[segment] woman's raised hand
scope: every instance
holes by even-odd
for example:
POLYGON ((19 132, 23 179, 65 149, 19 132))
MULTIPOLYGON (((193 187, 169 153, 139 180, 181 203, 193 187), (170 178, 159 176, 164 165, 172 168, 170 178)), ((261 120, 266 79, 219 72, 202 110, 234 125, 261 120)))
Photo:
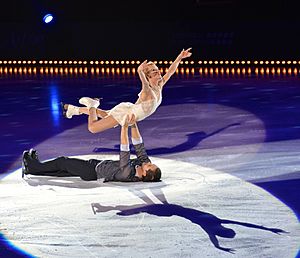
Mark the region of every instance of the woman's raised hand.
POLYGON ((138 70, 139 73, 141 71, 144 72, 144 70, 147 64, 147 60, 146 60, 140 64, 137 70, 138 70))
POLYGON ((190 52, 192 48, 188 48, 187 50, 183 49, 180 54, 182 59, 189 57, 193 54, 190 52))

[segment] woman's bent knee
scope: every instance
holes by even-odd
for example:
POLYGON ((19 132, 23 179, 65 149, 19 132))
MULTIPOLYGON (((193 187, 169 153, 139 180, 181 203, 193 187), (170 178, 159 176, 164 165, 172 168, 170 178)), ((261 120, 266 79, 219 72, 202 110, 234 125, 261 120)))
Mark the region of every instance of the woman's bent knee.
POLYGON ((97 128, 93 125, 89 125, 88 128, 89 132, 93 133, 97 133, 101 131, 102 130, 97 130, 97 128))

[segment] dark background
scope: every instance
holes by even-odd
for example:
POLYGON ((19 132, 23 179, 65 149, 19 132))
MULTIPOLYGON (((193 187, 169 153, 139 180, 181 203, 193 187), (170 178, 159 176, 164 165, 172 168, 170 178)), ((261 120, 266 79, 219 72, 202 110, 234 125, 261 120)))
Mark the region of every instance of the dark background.
POLYGON ((78 59, 119 59, 126 58, 135 60, 157 58, 173 59, 182 48, 193 47, 193 59, 210 58, 215 59, 219 58, 278 59, 292 58, 296 60, 299 56, 299 4, 295 1, 276 1, 190 0, 160 1, 156 0, 140 1, 135 0, 127 1, 103 1, 99 0, 71 1, 10 0, 1 2, 0 11, 0 59, 8 59, 12 58, 23 59, 30 58, 43 59, 55 58, 78 59), (45 14, 51 12, 55 17, 55 21, 51 24, 43 24, 42 19, 45 14))

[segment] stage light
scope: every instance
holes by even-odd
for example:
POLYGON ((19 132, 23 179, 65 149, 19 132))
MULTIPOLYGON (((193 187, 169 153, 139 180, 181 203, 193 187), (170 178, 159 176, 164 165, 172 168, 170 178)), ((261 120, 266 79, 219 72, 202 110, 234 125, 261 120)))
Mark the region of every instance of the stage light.
POLYGON ((298 69, 294 68, 294 75, 297 75, 297 70, 298 69))
POLYGON ((49 23, 54 19, 52 18, 54 18, 52 14, 46 14, 43 18, 44 23, 48 24, 49 23))

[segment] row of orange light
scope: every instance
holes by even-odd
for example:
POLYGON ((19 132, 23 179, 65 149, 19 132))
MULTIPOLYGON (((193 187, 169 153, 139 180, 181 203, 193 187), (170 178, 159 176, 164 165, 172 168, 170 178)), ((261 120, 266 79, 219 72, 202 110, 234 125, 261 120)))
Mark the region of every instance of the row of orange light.
POLYGON ((295 69, 289 68, 270 68, 266 67, 268 68, 257 68, 253 69, 249 68, 248 69, 244 68, 230 68, 213 68, 200 68, 199 71, 200 74, 227 74, 236 74, 241 75, 239 74, 247 75, 245 74, 251 75, 253 70, 256 75, 262 74, 261 75, 267 74, 267 75, 271 74, 273 75, 277 74, 278 75, 283 74, 283 75, 287 74, 292 75, 292 74, 296 75, 300 74, 300 69, 294 68, 295 69))
MULTIPOLYGON (((36 75, 38 71, 40 75, 41 74, 61 74, 59 75, 68 74, 87 74, 89 73, 93 75, 96 74, 110 74, 114 75, 136 73, 136 68, 101 68, 86 68, 88 67, 80 68, 29 68, 14 68, 10 67, 10 68, 5 67, 5 68, 0 67, 0 74, 34 74, 36 75)), ((254 70, 255 75, 262 74, 273 75, 278 74, 278 75, 282 74, 297 75, 300 73, 300 69, 294 68, 276 68, 256 68, 255 69, 247 68, 202 68, 198 69, 199 74, 218 74, 224 74, 251 75, 254 70)), ((195 68, 181 68, 176 70, 176 74, 195 74, 195 68)), ((166 72, 167 68, 163 69, 160 69, 161 73, 166 72)))
MULTIPOLYGON (((138 61, 83 61, 46 61, 48 60, 41 61, 43 60, 37 61, 33 60, 31 61, 3 60, 5 61, 0 60, 0 65, 3 64, 30 64, 28 65, 34 64, 38 64, 42 65, 46 64, 63 65, 89 65, 87 64, 94 65, 122 65, 126 64, 127 65, 131 65, 139 64, 142 62, 138 61)), ((195 63, 198 64, 205 64, 213 65, 226 64, 226 65, 230 64, 232 65, 237 64, 248 65, 253 64, 258 65, 258 64, 262 65, 267 64, 265 65, 284 64, 300 64, 300 61, 289 61, 291 60, 285 61, 234 61, 222 60, 218 61, 214 61, 210 60, 211 61, 197 61, 199 62, 191 61, 181 61, 181 64, 194 65, 195 63)), ((166 64, 164 65, 172 64, 172 61, 152 61, 156 64, 166 64)))

